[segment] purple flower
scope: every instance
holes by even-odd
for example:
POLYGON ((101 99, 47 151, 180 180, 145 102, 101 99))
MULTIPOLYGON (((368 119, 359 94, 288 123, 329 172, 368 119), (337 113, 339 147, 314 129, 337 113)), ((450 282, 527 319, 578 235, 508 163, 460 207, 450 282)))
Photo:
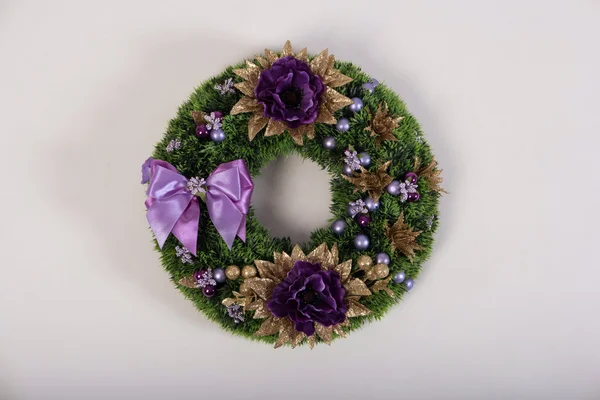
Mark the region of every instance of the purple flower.
POLYGON ((315 332, 314 322, 327 327, 338 324, 344 321, 347 308, 344 302, 345 290, 342 286, 339 274, 331 270, 322 270, 320 264, 301 261, 297 261, 284 280, 275 287, 271 297, 267 302, 267 307, 276 318, 289 317, 295 324, 295 329, 311 337, 315 332))
POLYGON ((319 109, 321 96, 325 89, 321 78, 313 74, 308 64, 291 56, 288 56, 275 61, 270 68, 262 72, 255 90, 256 99, 264 106, 264 116, 271 119, 285 122, 290 129, 315 122, 319 109))
POLYGON ((142 178, 142 179, 141 183, 144 184, 149 182, 151 169, 153 158, 154 157, 149 157, 143 164, 141 168, 142 178))

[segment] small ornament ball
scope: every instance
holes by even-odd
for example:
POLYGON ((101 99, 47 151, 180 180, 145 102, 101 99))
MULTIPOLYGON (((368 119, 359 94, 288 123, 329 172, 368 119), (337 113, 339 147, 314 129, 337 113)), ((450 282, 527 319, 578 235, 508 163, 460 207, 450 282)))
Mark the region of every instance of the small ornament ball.
POLYGON ((346 227, 346 223, 343 219, 339 219, 337 220, 336 220, 332 223, 331 228, 334 233, 338 235, 341 235, 344 231, 346 227))
POLYGON ((408 181, 412 184, 416 184, 418 180, 418 177, 416 173, 412 172, 408 172, 407 174, 406 172, 404 179, 408 181))
POLYGON ((227 267, 225 273, 226 273, 226 277, 231 280, 235 280, 239 278, 240 274, 240 269, 238 266, 234 265, 231 265, 227 267))
POLYGON ((226 137, 225 132, 221 129, 214 129, 210 131, 210 137, 213 142, 222 142, 226 137))
POLYGON ((372 198, 368 197, 364 200, 365 204, 365 205, 370 212, 376 211, 379 207, 379 201, 374 201, 372 198))
POLYGON ((323 143, 323 147, 328 150, 332 150, 335 149, 336 143, 336 139, 332 136, 328 136, 324 138, 323 143))
POLYGON ((207 270, 204 270, 198 269, 194 271, 193 277, 195 281, 197 281, 201 279, 206 271, 207 270))
POLYGON ((419 200, 420 198, 420 194, 417 192, 407 193, 407 201, 410 202, 415 202, 419 200))
POLYGON ((369 92, 367 93, 373 93, 375 89, 375 86, 370 82, 362 84, 362 88, 367 91, 369 92))
POLYGON ((360 98, 356 97, 355 97, 353 98, 352 99, 353 103, 349 105, 349 107, 350 111, 354 113, 359 112, 362 110, 363 106, 363 102, 360 98))
POLYGON ((376 264, 382 264, 389 265, 390 263, 390 258, 388 254, 383 252, 377 254, 375 260, 376 258, 376 264))
POLYGON ((226 280, 226 276, 225 271, 221 268, 217 268, 212 271, 214 280, 218 283, 224 283, 226 280))
POLYGON ((373 265, 373 262, 370 256, 366 255, 362 255, 358 257, 357 261, 357 265, 360 269, 365 270, 369 268, 373 265))
POLYGON ((365 250, 369 247, 370 241, 368 236, 364 234, 360 234, 354 237, 354 247, 358 250, 365 250))
POLYGON ((400 271, 394 275, 393 279, 394 283, 399 284, 403 282, 405 280, 406 276, 404 271, 400 271))
POLYGON ((393 180, 386 188, 386 189, 389 194, 393 196, 397 196, 401 193, 400 186, 400 182, 396 180, 393 180))
POLYGON ((205 297, 209 298, 213 297, 216 291, 215 286, 211 285, 208 285, 202 288, 202 292, 205 297))
POLYGON ((206 125, 207 124, 201 124, 196 126, 196 136, 203 139, 207 138, 210 136, 209 131, 206 125))
POLYGON ((255 277, 257 274, 257 269, 253 266, 249 265, 245 265, 247 266, 244 266, 241 272, 243 278, 245 279, 249 279, 255 277))
POLYGON ((364 167, 368 167, 371 163, 371 157, 368 153, 364 152, 362 152, 358 154, 359 162, 360 160, 360 165, 364 167))
POLYGON ((343 173, 348 176, 354 175, 353 174, 353 169, 348 164, 344 164, 343 169, 343 173))
POLYGON ((239 291, 241 295, 248 296, 253 294, 252 290, 248 287, 246 283, 242 283, 239 288, 239 291))
POLYGON ((346 118, 342 118, 338 120, 336 124, 336 129, 341 132, 345 132, 349 130, 350 128, 350 123, 348 119, 346 118))
POLYGON ((222 120, 223 116, 223 113, 220 111, 214 111, 213 113, 216 120, 217 118, 222 120))
POLYGON ((358 225, 362 227, 363 228, 367 227, 371 221, 371 219, 368 215, 364 214, 362 214, 358 216, 357 221, 358 225))
POLYGON ((386 278, 389 274, 389 268, 387 265, 383 264, 378 264, 373 267, 373 272, 375 276, 377 279, 381 279, 386 278))
POLYGON ((378 79, 372 78, 370 82, 375 88, 378 84, 379 86, 379 81, 377 80, 378 79))
POLYGON ((411 290, 414 286, 414 282, 413 280, 409 278, 404 281, 405 288, 408 290, 411 290))

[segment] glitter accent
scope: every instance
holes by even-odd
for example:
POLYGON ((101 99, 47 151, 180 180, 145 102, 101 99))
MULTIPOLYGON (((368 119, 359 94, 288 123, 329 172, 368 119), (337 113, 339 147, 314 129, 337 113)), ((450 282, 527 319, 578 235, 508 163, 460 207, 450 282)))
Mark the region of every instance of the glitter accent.
POLYGON ((351 215, 351 217, 355 217, 356 215, 360 213, 364 213, 364 214, 368 213, 368 209, 367 209, 366 205, 362 199, 359 199, 354 202, 349 202, 349 211, 351 215))
POLYGON ((427 220, 427 223, 426 221, 429 230, 431 230, 433 225, 433 223, 435 219, 435 215, 431 215, 427 220))
POLYGON ((214 89, 218 91, 221 95, 231 94, 235 93, 234 83, 233 82, 232 78, 229 78, 222 83, 223 84, 218 84, 214 86, 214 89))
POLYGON ((222 120, 221 118, 216 116, 214 112, 209 113, 211 114, 205 116, 206 124, 208 130, 213 130, 220 129, 222 126, 222 120))
POLYGON ((200 275, 196 282, 197 287, 203 288, 207 286, 216 286, 217 282, 213 279, 212 270, 208 269, 206 270, 201 271, 200 275))
POLYGON ((418 185, 412 183, 408 180, 404 181, 406 182, 400 182, 399 187, 400 185, 400 198, 401 202, 405 202, 408 198, 408 194, 411 193, 416 193, 417 191, 418 185))
POLYGON ((345 157, 344 162, 345 164, 349 165, 352 170, 360 170, 361 164, 356 151, 354 151, 346 150, 344 153, 345 157))
POLYGON ((206 193, 205 184, 206 186, 206 180, 203 178, 197 177, 193 177, 188 180, 187 186, 187 190, 189 190, 191 194, 196 195, 200 193, 206 193))
POLYGON ((171 152, 180 148, 181 147, 181 143, 178 139, 174 139, 169 142, 166 148, 167 153, 168 152, 171 152))
POLYGON ((244 322, 243 310, 242 310, 240 305, 238 304, 233 304, 227 307, 227 309, 228 315, 235 321, 233 322, 237 324, 241 322, 244 322))
POLYGON ((178 246, 175 247, 176 252, 176 256, 180 259, 183 264, 191 264, 193 263, 192 256, 190 252, 187 248, 178 246))

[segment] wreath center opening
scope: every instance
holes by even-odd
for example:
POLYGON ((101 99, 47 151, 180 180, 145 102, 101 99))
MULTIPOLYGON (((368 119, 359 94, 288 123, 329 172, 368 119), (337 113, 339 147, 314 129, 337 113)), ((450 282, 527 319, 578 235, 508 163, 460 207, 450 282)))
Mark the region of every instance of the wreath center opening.
POLYGON ((290 237, 292 244, 308 242, 312 231, 327 225, 332 216, 330 209, 331 199, 329 174, 313 161, 303 158, 296 154, 291 155, 277 159, 263 168, 259 176, 254 178, 255 189, 252 199, 252 204, 256 216, 262 225, 268 229, 272 237, 290 237))

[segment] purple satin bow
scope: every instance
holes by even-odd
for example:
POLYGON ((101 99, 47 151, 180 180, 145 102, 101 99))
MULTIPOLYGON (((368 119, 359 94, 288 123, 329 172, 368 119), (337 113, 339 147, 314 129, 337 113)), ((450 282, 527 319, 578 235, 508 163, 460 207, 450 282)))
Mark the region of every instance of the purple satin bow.
MULTIPOLYGON (((142 171, 150 174, 146 203, 148 221, 161 249, 170 233, 172 233, 192 254, 196 255, 197 240, 200 209, 198 198, 187 189, 188 180, 182 175, 170 164, 161 160, 148 160, 144 165, 142 171)), ((218 166, 206 179, 206 203, 209 215, 215 227, 230 249, 236 236, 245 242, 246 236, 246 215, 248 211, 253 188, 251 177, 243 160, 239 159, 218 166)))

